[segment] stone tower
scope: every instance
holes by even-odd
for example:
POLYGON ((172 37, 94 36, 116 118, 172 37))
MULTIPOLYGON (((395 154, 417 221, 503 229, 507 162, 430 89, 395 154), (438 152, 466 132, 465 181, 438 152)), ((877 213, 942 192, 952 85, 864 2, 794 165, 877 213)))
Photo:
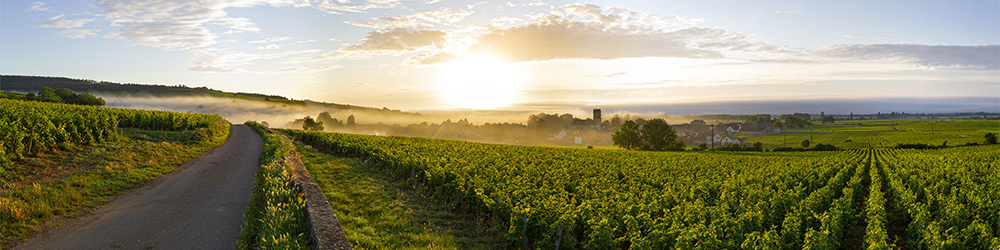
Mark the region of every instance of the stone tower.
POLYGON ((593 109, 593 119, 596 124, 596 128, 599 129, 601 129, 602 123, 601 113, 601 109, 593 109))

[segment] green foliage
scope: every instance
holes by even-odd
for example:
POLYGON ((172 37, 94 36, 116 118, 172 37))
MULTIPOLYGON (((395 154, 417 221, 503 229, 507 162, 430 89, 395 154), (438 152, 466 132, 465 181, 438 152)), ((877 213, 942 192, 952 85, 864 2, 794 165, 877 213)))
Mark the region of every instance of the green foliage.
POLYGON ((309 249, 310 238, 305 200, 291 181, 288 173, 290 153, 294 151, 293 145, 283 136, 279 134, 271 133, 255 122, 249 121, 244 123, 254 129, 264 140, 256 182, 250 204, 244 217, 244 223, 241 229, 241 234, 236 246, 237 249, 309 249))
POLYGON ((998 143, 997 134, 993 133, 986 133, 984 136, 984 144, 990 145, 998 143))
POLYGON ((37 95, 34 93, 29 93, 25 95, 17 95, 14 93, 3 92, 4 94, 0 95, 0 99, 10 99, 34 101, 73 104, 101 106, 106 102, 101 98, 96 97, 88 93, 77 94, 70 90, 65 88, 54 89, 47 87, 42 87, 37 95))
POLYGON ((640 138, 643 150, 661 151, 672 150, 682 150, 684 146, 675 139, 677 139, 676 132, 662 119, 653 119, 646 122, 642 127, 640 131, 640 138))
POLYGON ((781 121, 781 127, 786 128, 784 127, 791 128, 801 128, 812 124, 808 121, 810 121, 810 115, 805 113, 795 113, 793 114, 784 114, 779 117, 779 121, 781 121))
MULTIPOLYGON (((194 131, 202 135, 204 139, 212 138, 221 133, 228 133, 228 124, 217 115, 176 113, 176 112, 106 108, 2 99, 0 103, 0 136, 0 159, 7 159, 0 162, 0 169, 28 155, 69 147, 73 144, 89 145, 104 142, 117 136, 119 128, 156 129, 170 131, 194 131)), ((0 171, 0 178, 4 175, 0 171)))
MULTIPOLYGON (((498 145, 398 137, 380 137, 288 130, 283 130, 300 139, 337 153, 375 163, 383 172, 424 183, 442 195, 461 197, 464 202, 508 222, 508 247, 518 246, 524 234, 530 245, 541 248, 552 248, 558 238, 561 248, 644 248, 701 246, 707 248, 739 248, 751 233, 756 232, 771 236, 767 231, 780 226, 793 205, 824 185, 836 174, 850 168, 852 161, 860 161, 860 152, 835 153, 824 156, 814 153, 798 153, 801 157, 758 155, 728 155, 716 153, 645 152, 616 150, 582 150, 498 145), (561 238, 557 230, 560 226, 564 229, 561 238)), ((815 199, 817 204, 828 203, 835 197, 825 195, 815 199)), ((767 246, 769 241, 761 241, 759 246, 767 246)))
POLYGON ((309 116, 304 117, 303 128, 305 130, 319 131, 323 131, 323 122, 318 122, 314 119, 309 116))
POLYGON ((733 143, 723 146, 715 148, 711 150, 718 151, 743 151, 760 152, 764 151, 763 144, 759 142, 756 142, 752 144, 745 144, 741 145, 733 143))
POLYGON ((619 130, 615 132, 612 136, 612 140, 614 145, 627 149, 638 149, 642 146, 641 141, 639 126, 633 121, 630 120, 623 122, 619 130))
POLYGON ((808 148, 810 145, 810 141, 808 140, 803 140, 801 143, 802 148, 808 148))
POLYGON ((637 149, 655 151, 675 151, 684 149, 684 143, 677 141, 676 132, 662 119, 657 118, 645 122, 641 125, 632 121, 627 121, 622 124, 621 128, 612 135, 612 140, 615 145, 627 149, 637 149))

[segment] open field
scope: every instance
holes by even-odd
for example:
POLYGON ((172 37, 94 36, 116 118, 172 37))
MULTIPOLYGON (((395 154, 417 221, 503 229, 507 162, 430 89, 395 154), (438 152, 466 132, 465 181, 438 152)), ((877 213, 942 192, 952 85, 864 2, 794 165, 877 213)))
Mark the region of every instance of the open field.
POLYGON ((1000 133, 1000 120, 952 120, 938 119, 932 120, 904 119, 902 120, 884 120, 840 121, 835 124, 820 124, 807 128, 785 129, 782 133, 748 138, 747 143, 761 142, 767 147, 776 147, 780 146, 797 147, 804 140, 810 140, 813 145, 818 143, 829 144, 844 148, 868 147, 867 143, 871 143, 873 147, 891 147, 901 143, 923 143, 931 145, 943 145, 946 141, 948 145, 962 145, 968 143, 982 143, 984 134, 992 132, 996 134, 1000 133))

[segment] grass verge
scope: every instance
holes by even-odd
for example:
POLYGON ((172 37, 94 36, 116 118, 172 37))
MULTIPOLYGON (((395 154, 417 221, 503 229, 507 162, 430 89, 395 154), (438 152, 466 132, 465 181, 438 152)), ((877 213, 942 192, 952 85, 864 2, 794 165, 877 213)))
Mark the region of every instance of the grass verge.
POLYGON ((458 202, 432 197, 433 190, 424 190, 419 185, 415 187, 402 180, 393 181, 391 176, 378 172, 376 168, 357 159, 343 158, 322 153, 311 147, 295 141, 296 149, 301 159, 315 180, 320 186, 336 214, 354 249, 504 249, 504 242, 501 236, 506 228, 495 227, 490 219, 476 212, 468 212, 458 208, 458 202))
POLYGON ((217 127, 220 131, 206 140, 200 140, 195 131, 180 131, 176 132, 123 129, 121 134, 110 141, 93 145, 69 145, 65 151, 52 151, 29 156, 13 164, 7 171, 14 174, 4 176, 0 190, 0 249, 10 248, 46 227, 61 223, 63 219, 79 216, 111 200, 115 195, 154 179, 202 153, 223 143, 229 137, 229 124, 217 127))
POLYGON ((256 182, 249 206, 245 215, 240 237, 235 249, 309 249, 310 239, 305 199, 301 198, 301 193, 291 184, 288 172, 288 153, 295 148, 281 135, 268 132, 255 122, 245 123, 255 130, 264 140, 256 182))

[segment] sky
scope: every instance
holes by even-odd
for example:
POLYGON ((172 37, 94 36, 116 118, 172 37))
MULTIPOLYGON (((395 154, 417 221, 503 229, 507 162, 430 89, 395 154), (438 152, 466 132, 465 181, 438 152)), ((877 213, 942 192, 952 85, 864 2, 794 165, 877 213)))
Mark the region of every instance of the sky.
POLYGON ((1000 4, 997 0, 969 1, 574 1, 330 0, 182 0, 20 1, 0 2, 0 74, 54 76, 115 82, 200 86, 226 91, 274 94, 292 98, 414 111, 469 110, 554 110, 602 108, 620 111, 663 112, 673 114, 808 112, 812 113, 939 112, 972 111, 1000 112, 1000 4))

